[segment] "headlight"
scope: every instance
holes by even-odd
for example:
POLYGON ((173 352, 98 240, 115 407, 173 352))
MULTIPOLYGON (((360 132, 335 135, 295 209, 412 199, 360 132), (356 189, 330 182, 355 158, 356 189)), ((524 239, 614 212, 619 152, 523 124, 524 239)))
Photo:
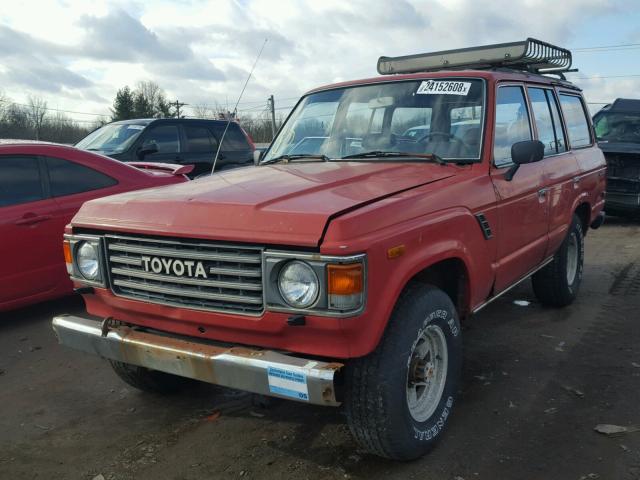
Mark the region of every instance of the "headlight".
POLYGON ((76 258, 78 269, 84 278, 88 280, 99 280, 99 256, 96 247, 89 242, 83 241, 77 248, 76 258))
POLYGON ((316 301, 319 291, 319 283, 317 275, 309 265, 300 261, 292 261, 283 266, 278 277, 278 287, 283 299, 291 306, 297 308, 306 308, 312 305, 316 301))

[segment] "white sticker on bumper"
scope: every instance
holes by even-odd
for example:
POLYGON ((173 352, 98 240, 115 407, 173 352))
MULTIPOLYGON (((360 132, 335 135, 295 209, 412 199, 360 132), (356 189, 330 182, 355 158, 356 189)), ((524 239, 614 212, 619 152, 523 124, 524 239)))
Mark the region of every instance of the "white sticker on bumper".
POLYGON ((293 371, 272 367, 268 367, 268 377, 269 389, 271 393, 307 401, 309 400, 306 375, 293 371))

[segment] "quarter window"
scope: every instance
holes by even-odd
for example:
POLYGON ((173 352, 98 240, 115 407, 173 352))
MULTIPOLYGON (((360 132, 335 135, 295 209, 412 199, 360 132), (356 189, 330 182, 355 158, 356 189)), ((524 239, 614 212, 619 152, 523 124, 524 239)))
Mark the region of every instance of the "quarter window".
POLYGON ((149 145, 155 143, 158 149, 158 153, 175 153, 179 152, 180 148, 178 129, 176 125, 166 125, 153 128, 145 135, 143 145, 149 145))
POLYGON ((566 150, 564 142, 564 138, 554 97, 552 91, 548 89, 534 88, 529 88, 528 91, 539 140, 544 144, 545 150, 545 155, 551 155, 560 153, 566 150))
POLYGON ((511 163, 511 148, 513 144, 518 142, 532 139, 530 121, 525 99, 523 88, 518 86, 506 86, 498 88, 496 110, 496 119, 494 141, 494 162, 496 166, 503 166, 511 163))
MULTIPOLYGON (((231 122, 224 137, 222 148, 223 151, 245 151, 249 149, 248 143, 246 139, 237 124, 231 122)), ((218 136, 221 138, 224 131, 224 126, 217 129, 218 136)))
POLYGON ((0 207, 21 204, 45 199, 43 191, 38 158, 25 156, 0 156, 0 207))
POLYGON ((187 151, 194 153, 204 153, 213 152, 215 149, 215 141, 212 135, 207 128, 192 126, 184 126, 187 143, 187 151))
POLYGON ((572 95, 560 94, 560 101, 566 124, 569 138, 572 148, 578 148, 591 145, 591 138, 589 126, 586 116, 585 110, 581 100, 578 96, 572 95))
POLYGON ((115 179, 102 173, 88 167, 59 158, 47 157, 46 161, 48 169, 51 195, 56 197, 91 191, 109 187, 119 183, 115 179))

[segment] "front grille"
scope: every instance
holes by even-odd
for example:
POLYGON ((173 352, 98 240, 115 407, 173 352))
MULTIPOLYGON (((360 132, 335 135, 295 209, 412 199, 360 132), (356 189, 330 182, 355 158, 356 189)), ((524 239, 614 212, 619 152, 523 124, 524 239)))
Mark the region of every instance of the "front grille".
POLYGON ((633 154, 621 153, 617 154, 607 153, 605 155, 607 163, 607 174, 609 177, 626 178, 634 180, 640 179, 640 154, 633 154))
POLYGON ((256 315, 263 311, 262 277, 262 249, 258 247, 219 244, 190 240, 170 240, 112 235, 106 235, 106 251, 112 291, 119 296, 179 307, 256 315))

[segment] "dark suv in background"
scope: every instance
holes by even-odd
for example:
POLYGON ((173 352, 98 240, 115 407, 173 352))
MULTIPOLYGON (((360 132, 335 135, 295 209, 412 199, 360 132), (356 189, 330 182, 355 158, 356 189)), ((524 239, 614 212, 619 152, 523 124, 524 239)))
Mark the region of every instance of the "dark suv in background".
POLYGON ((625 99, 619 98, 596 113, 593 120, 599 146, 604 153, 607 163, 607 176, 606 209, 608 214, 628 216, 640 216, 640 99, 625 99))
MULTIPOLYGON (((77 148, 98 152, 124 162, 139 161, 163 163, 193 164, 195 167, 190 176, 194 177, 211 172, 214 157, 227 123, 223 120, 183 119, 133 119, 110 123, 96 130, 76 144, 77 148)), ((253 164, 253 152, 255 148, 251 139, 237 123, 231 122, 226 133, 216 166, 216 171, 253 164)))

